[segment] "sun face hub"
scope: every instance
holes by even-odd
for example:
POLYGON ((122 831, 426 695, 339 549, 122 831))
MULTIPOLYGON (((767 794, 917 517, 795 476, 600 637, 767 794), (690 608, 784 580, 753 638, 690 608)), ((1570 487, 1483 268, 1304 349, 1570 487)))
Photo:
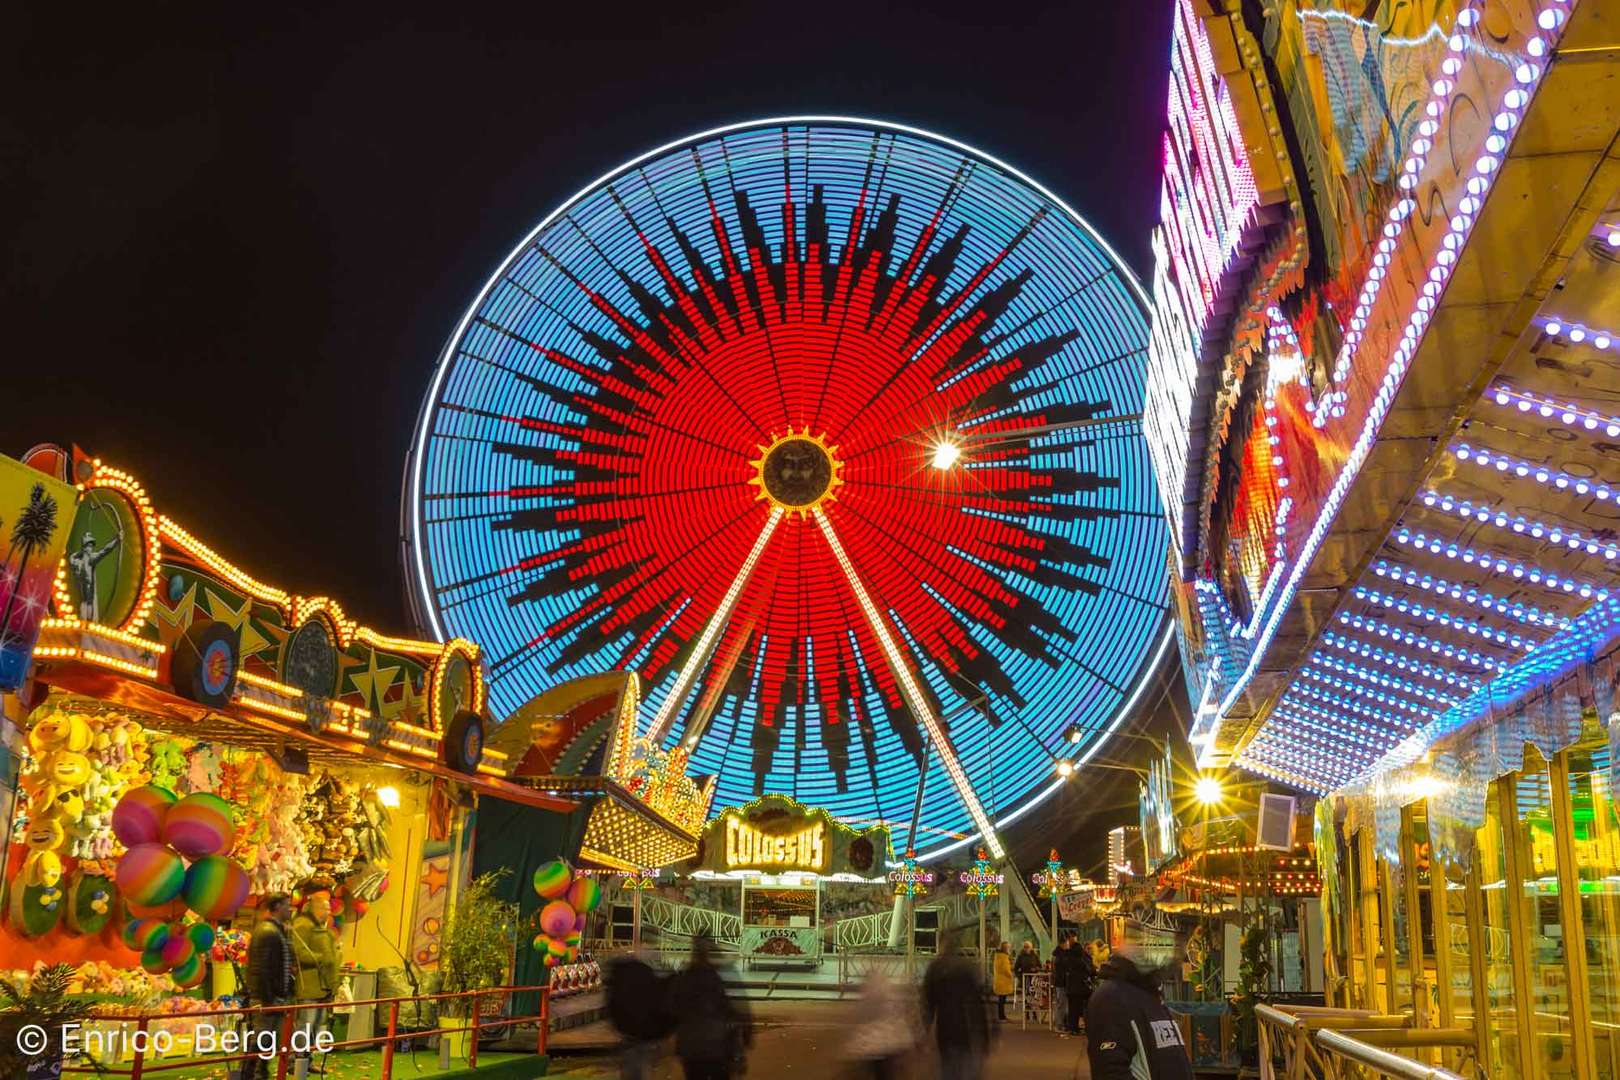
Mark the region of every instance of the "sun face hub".
POLYGON ((767 446, 760 446, 761 458, 750 462, 757 474, 748 482, 760 488, 758 497, 790 513, 805 516, 822 504, 833 499, 835 490, 842 482, 839 474, 842 466, 836 455, 836 448, 828 445, 823 435, 811 435, 808 427, 797 433, 790 427, 787 434, 777 437, 767 446))

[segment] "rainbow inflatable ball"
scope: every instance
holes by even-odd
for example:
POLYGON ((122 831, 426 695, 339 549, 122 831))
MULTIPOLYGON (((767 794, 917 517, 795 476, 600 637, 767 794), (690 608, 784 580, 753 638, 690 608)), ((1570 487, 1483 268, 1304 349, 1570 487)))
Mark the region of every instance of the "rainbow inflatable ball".
POLYGON ((159 975, 169 971, 169 965, 164 961, 162 951, 149 949, 142 953, 141 964, 142 968, 152 975, 159 975))
POLYGON ((143 843, 131 847, 118 861, 115 877, 119 891, 132 903, 144 906, 156 906, 169 902, 180 893, 186 879, 186 871, 182 859, 171 848, 159 843, 143 843))
POLYGON ((566 900, 575 911, 583 914, 594 910, 599 904, 601 897, 601 888, 594 878, 580 875, 573 880, 566 894, 566 900))
POLYGON ((566 958, 568 951, 568 947, 562 938, 552 937, 547 940, 548 957, 560 962, 566 958))
POLYGON ((159 952, 165 964, 170 968, 177 968, 196 956, 196 948, 191 940, 182 929, 178 931, 171 926, 168 938, 159 952))
POLYGON ((164 820, 162 832, 164 841, 187 858, 195 859, 227 853, 235 842, 235 832, 231 805, 216 795, 198 792, 181 799, 168 812, 164 820))
POLYGON ((177 986, 183 989, 191 989, 201 984, 206 973, 206 968, 201 955, 194 955, 182 964, 177 966, 170 972, 170 976, 177 986))
POLYGON ((153 931, 152 927, 159 924, 154 920, 133 918, 126 922, 121 932, 121 939, 126 946, 136 951, 144 951, 148 944, 153 931))
POLYGON ((163 834, 163 823, 174 804, 180 801, 180 797, 165 787, 158 787, 155 783, 128 790, 112 809, 112 833, 124 847, 134 847, 138 844, 155 844, 163 834))
POLYGON ((560 938, 573 931, 576 915, 573 908, 564 900, 553 900, 541 909, 539 923, 541 930, 551 938, 560 938))
POLYGON ((565 861, 558 859, 542 864, 534 873, 532 881, 535 892, 542 898, 548 900, 558 900, 563 898, 568 891, 573 877, 571 869, 565 861))
POLYGON ((250 877, 237 863, 222 855, 207 855, 196 860, 186 873, 182 893, 186 906, 206 920, 218 921, 232 918, 246 901, 250 888, 250 877))
POLYGON ((214 929, 205 923, 196 923, 186 927, 186 935, 192 942, 195 952, 199 954, 204 954, 208 952, 214 943, 216 936, 214 929))

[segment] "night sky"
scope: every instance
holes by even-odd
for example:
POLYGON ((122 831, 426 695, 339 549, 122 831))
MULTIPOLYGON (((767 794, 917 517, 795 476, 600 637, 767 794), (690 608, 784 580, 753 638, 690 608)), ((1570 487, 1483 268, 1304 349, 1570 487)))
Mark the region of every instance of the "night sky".
POLYGON ((336 595, 349 612, 387 631, 408 629, 397 546, 401 473, 421 394, 444 340, 491 270, 544 214, 592 179, 653 146, 722 123, 789 113, 846 113, 910 123, 965 141, 1020 168, 1070 203, 1146 278, 1157 183, 1172 3, 1098 4, 751 4, 703 11, 692 5, 449 4, 416 16, 398 7, 310 14, 261 5, 18 5, 8 17, 0 61, 14 82, 0 116, 0 204, 7 208, 0 453, 16 455, 37 441, 72 442, 139 477, 158 505, 252 573, 295 592, 336 595))

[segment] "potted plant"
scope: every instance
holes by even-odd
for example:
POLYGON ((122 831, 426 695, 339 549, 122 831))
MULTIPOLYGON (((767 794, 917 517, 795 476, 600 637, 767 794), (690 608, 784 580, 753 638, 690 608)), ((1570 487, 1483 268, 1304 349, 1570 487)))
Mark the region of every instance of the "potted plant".
POLYGON ((1239 983, 1230 1001, 1237 1024, 1237 1036, 1241 1062, 1246 1065, 1258 1065, 1258 1019, 1256 1011, 1269 985, 1272 968, 1268 950, 1270 935, 1269 919, 1262 908, 1245 915, 1240 942, 1239 983))
MULTIPOLYGON (((519 918, 518 905, 497 895, 495 889, 507 872, 503 869, 478 876, 467 887, 452 908, 440 941, 440 970, 442 974, 442 993, 457 993, 501 986, 506 982, 519 918)), ((440 1067, 448 1068, 451 1055, 465 1057, 470 1037, 470 1028, 463 1028, 440 1038, 440 1067)), ((449 1018, 463 1019, 471 1017, 471 998, 445 999, 440 1015, 449 1018)), ((481 1018, 498 1013, 503 995, 493 994, 478 1000, 481 1018)))
MULTIPOLYGON (((62 1034, 67 1024, 82 1025, 95 1003, 89 998, 68 996, 68 988, 75 975, 75 968, 68 964, 57 964, 42 969, 22 983, 0 978, 0 1076, 43 1080, 60 1076, 63 1060, 62 1034), (35 1046, 35 1032, 43 1032, 35 1046)), ((81 1052, 70 1056, 77 1062, 90 1062, 90 1058, 81 1052)))

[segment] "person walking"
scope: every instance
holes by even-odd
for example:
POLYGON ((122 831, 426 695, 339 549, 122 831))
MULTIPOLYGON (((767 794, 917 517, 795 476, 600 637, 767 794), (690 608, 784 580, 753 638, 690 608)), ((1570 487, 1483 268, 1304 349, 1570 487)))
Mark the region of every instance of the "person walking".
POLYGON ((1043 969, 1039 956, 1031 940, 1025 939, 1014 961, 1015 985, 1018 993, 1022 995, 1024 1016, 1028 1016, 1030 985, 1027 976, 1041 973, 1043 969))
POLYGON ((898 985, 880 970, 874 969, 866 978, 857 1003, 853 1026, 848 1043, 848 1053, 855 1066, 855 1074, 870 1076, 875 1080, 897 1080, 902 1074, 906 1058, 916 1045, 915 1006, 913 995, 898 985))
POLYGON ((686 1080, 728 1080, 743 1064, 753 1038, 751 1018, 745 1003, 728 995, 721 975, 713 961, 713 942, 707 935, 694 937, 691 957, 687 967, 670 979, 669 1002, 674 1024, 676 1052, 682 1062, 686 1080))
POLYGON ((1121 946, 1105 960, 1099 972, 1099 980, 1086 1008, 1087 1050, 1092 1080, 1193 1080, 1194 1075, 1189 1054, 1178 1023, 1162 1001, 1158 970, 1145 965, 1135 947, 1121 946))
POLYGON ((925 972, 923 993, 925 1023, 933 1027, 940 1060, 940 1080, 980 1080, 988 1050, 990 1030, 980 981, 975 965, 956 952, 954 940, 949 934, 941 935, 939 951, 925 972))
POLYGON ((1067 938, 1057 939, 1050 961, 1052 1010, 1052 1026, 1065 1033, 1069 1032, 1068 1023, 1068 995, 1067 991, 1070 967, 1073 959, 1067 938))
POLYGON ((607 969, 606 992, 609 1018, 623 1040, 620 1059, 620 1080, 649 1080, 665 1039, 671 1031, 672 1021, 667 1004, 667 989, 664 981, 641 952, 626 953, 611 961, 607 969))
MULTIPOLYGON (((285 929, 291 910, 290 899, 282 893, 265 896, 260 905, 260 918, 249 941, 244 990, 248 1005, 260 1008, 290 1004, 296 991, 296 959, 285 929)), ((244 1016, 244 1034, 247 1052, 255 1055, 242 1062, 241 1080, 254 1080, 258 1074, 268 1072, 267 1062, 271 1052, 286 1049, 277 1045, 285 1013, 252 1011, 244 1016)))
POLYGON ((295 1080, 304 1080, 310 1068, 310 1049, 317 1035, 323 1030, 332 1003, 340 986, 341 948, 338 932, 332 920, 330 894, 323 889, 307 893, 303 907, 291 923, 290 940, 298 966, 295 990, 296 1001, 311 1007, 299 1009, 295 1026, 302 1031, 301 1044, 295 1053, 295 1080))
POLYGON ((1006 1008, 1007 998, 1015 991, 1014 968, 1009 943, 1003 940, 998 946, 992 957, 992 993, 997 997, 998 1021, 1007 1022, 1006 1008))
POLYGON ((1076 935, 1070 934, 1068 940, 1069 962, 1067 992, 1067 1026, 1070 1031, 1079 1032, 1087 1004, 1096 985, 1097 971, 1089 943, 1083 944, 1078 942, 1076 935))

